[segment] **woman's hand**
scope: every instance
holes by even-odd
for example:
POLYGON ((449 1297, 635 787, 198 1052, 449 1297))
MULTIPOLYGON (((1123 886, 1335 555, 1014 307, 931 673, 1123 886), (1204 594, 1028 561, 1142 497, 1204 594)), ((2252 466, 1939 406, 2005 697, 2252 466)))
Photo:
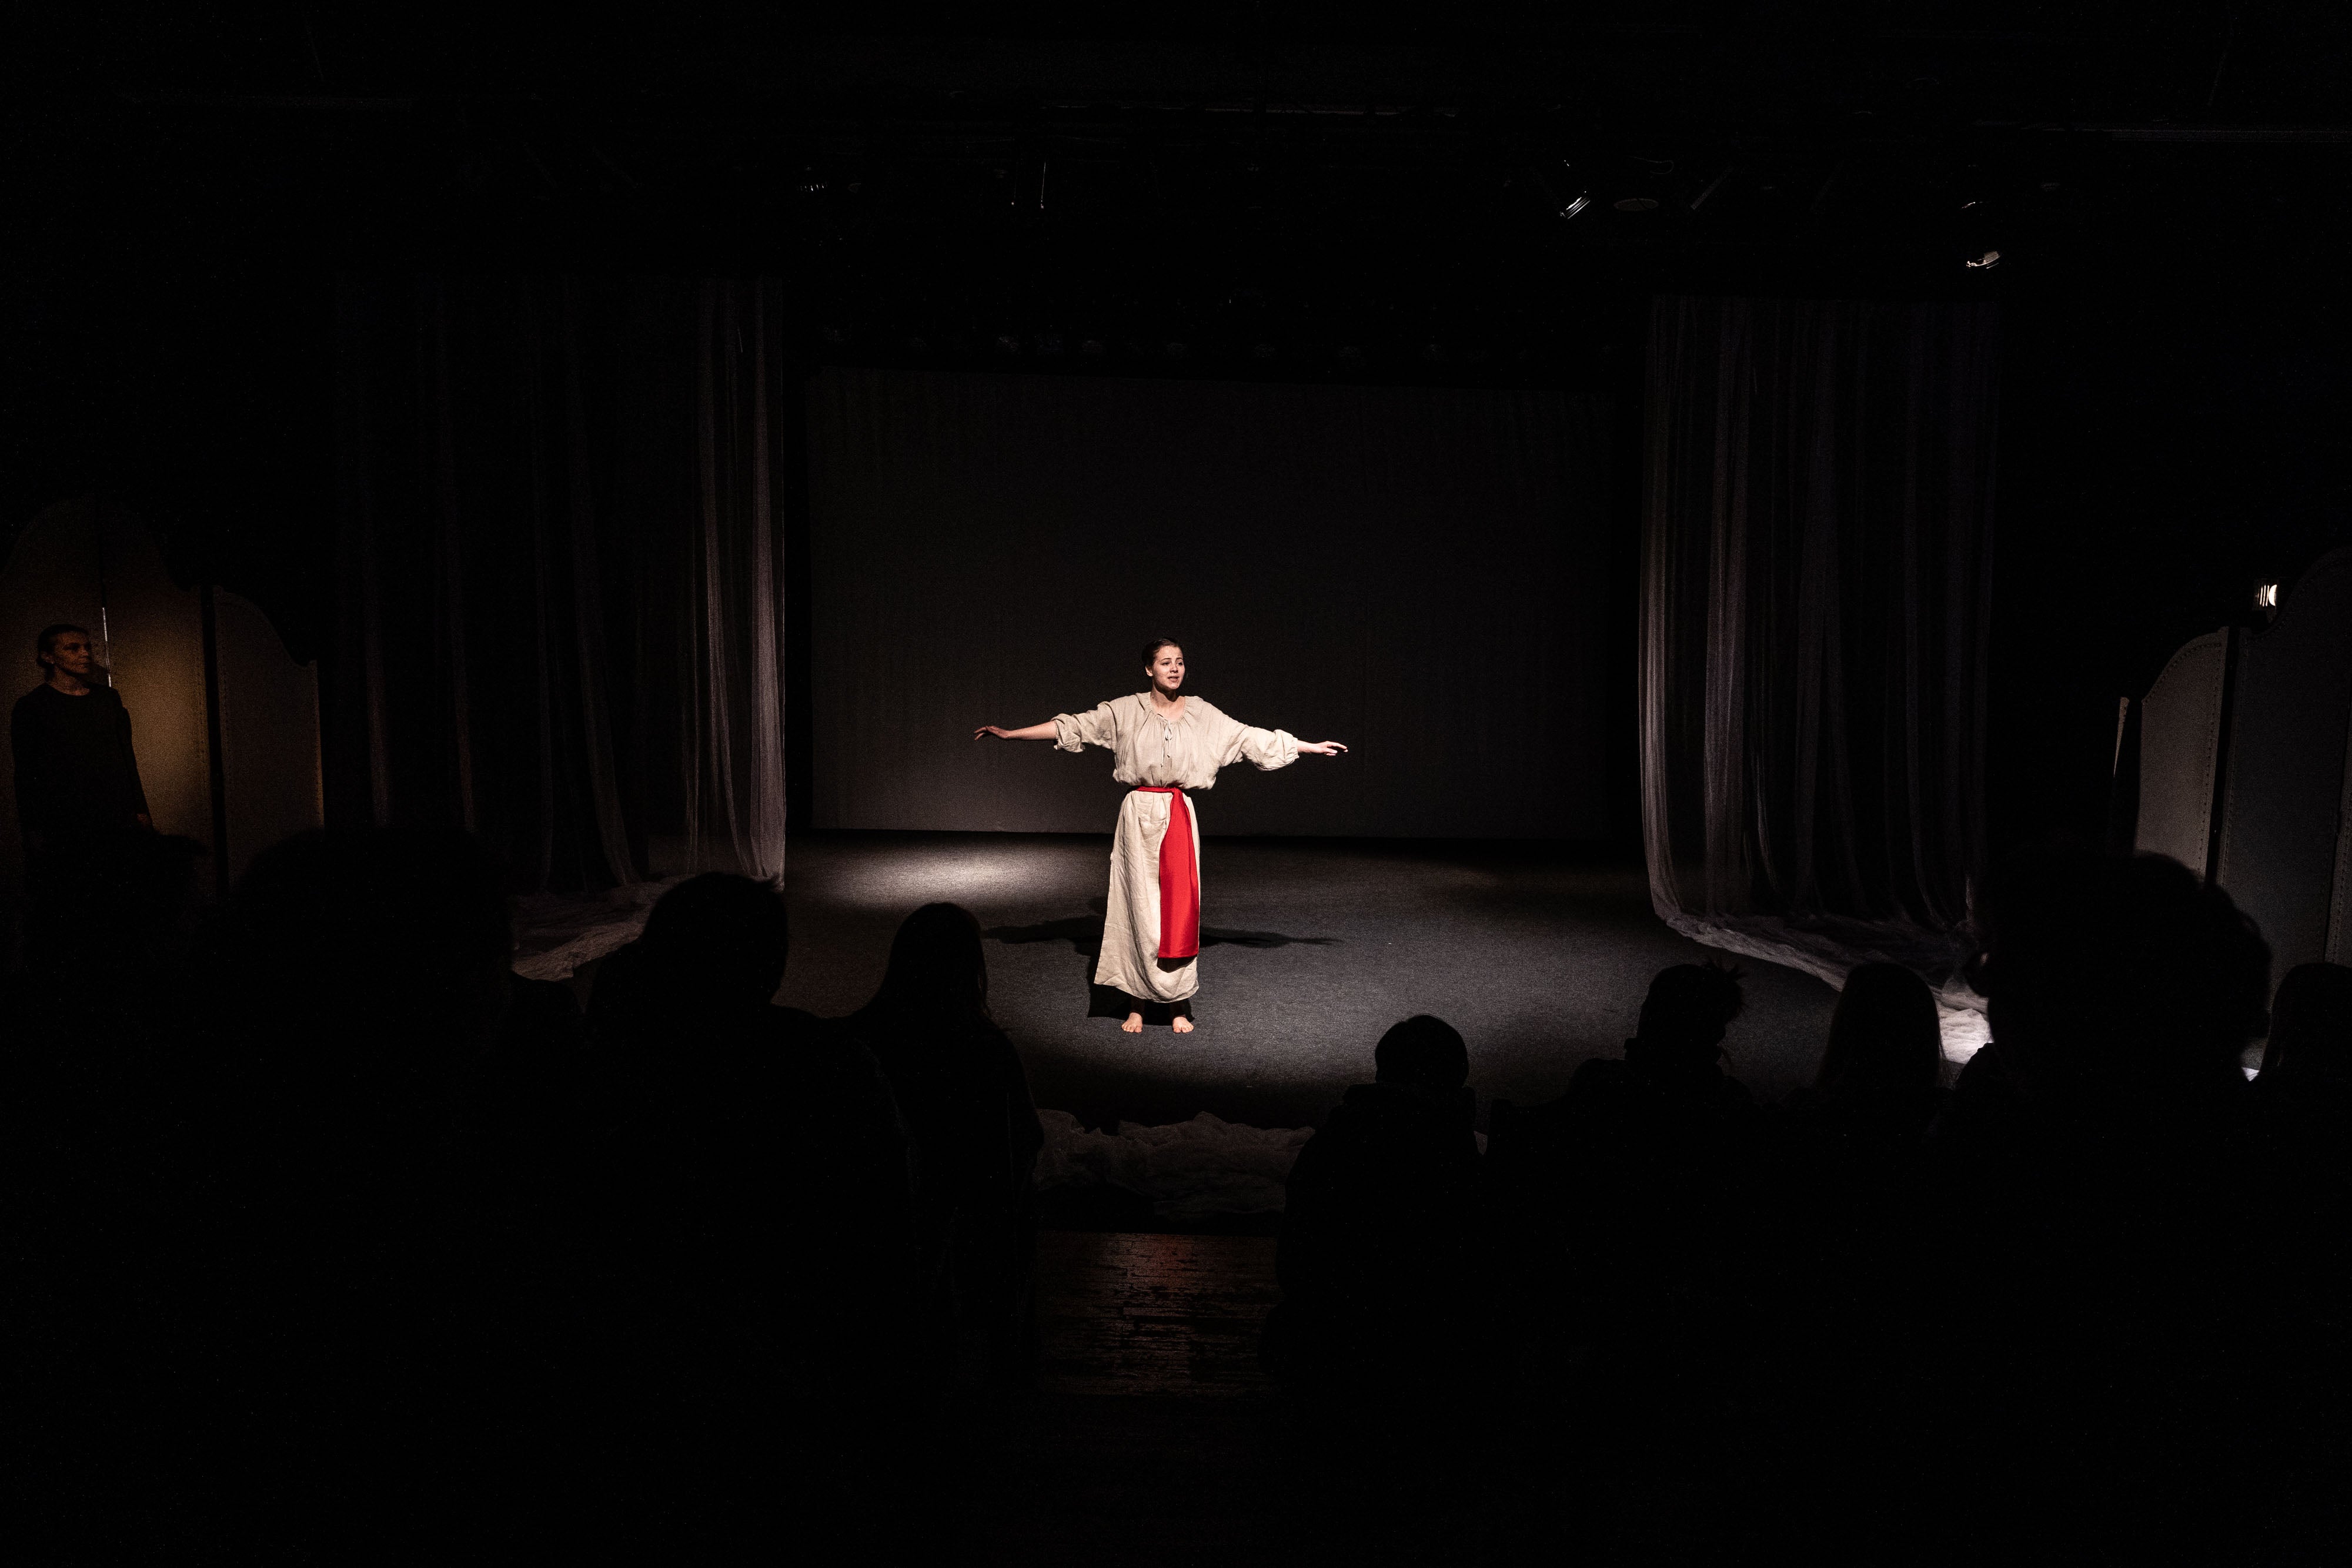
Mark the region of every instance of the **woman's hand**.
POLYGON ((976 740, 988 736, 993 736, 999 738, 1010 738, 1011 732, 1002 727, 987 725, 977 727, 972 737, 976 740))
POLYGON ((973 736, 975 740, 990 736, 1007 740, 1055 740, 1057 736, 1056 726, 1051 720, 1017 729, 1011 729, 992 725, 982 726, 975 729, 973 736))
POLYGON ((1326 756, 1335 756, 1346 753, 1349 747, 1343 744, 1336 742, 1308 743, 1300 742, 1297 747, 1298 753, 1326 756))

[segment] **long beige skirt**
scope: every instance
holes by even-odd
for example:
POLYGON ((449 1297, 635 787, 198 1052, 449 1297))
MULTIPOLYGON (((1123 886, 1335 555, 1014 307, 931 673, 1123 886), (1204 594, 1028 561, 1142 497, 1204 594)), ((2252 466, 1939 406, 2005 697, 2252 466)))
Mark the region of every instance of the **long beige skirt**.
MULTIPOLYGON (((1171 1003, 1188 998, 1197 993, 1197 957, 1166 961, 1157 956, 1160 933, 1160 846, 1168 827, 1172 796, 1130 789, 1121 804, 1112 847, 1104 938, 1095 976, 1096 984, 1112 987, 1135 998, 1171 1003)), ((1194 865, 1199 863, 1199 813, 1197 802, 1188 797, 1194 842, 1194 865)))

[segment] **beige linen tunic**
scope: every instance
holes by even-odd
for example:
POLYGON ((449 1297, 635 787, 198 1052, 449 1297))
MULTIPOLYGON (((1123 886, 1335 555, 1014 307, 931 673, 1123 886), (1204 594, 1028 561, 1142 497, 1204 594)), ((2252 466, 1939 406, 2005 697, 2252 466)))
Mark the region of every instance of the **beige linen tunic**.
MULTIPOLYGON (((1139 693, 1101 704, 1085 714, 1055 716, 1056 746, 1076 753, 1090 743, 1113 750, 1115 779, 1127 785, 1181 786, 1190 793, 1213 789, 1219 768, 1245 760, 1265 771, 1287 766, 1298 757, 1298 742, 1289 733, 1242 725, 1200 697, 1187 695, 1173 722, 1154 712, 1149 694, 1139 693)), ((1094 981, 1142 999, 1175 1003, 1197 992, 1196 959, 1163 960, 1157 956, 1160 941, 1160 848, 1171 817, 1171 796, 1129 791, 1120 808, 1112 848, 1105 933, 1094 981)), ((1197 803, 1189 801, 1193 829, 1195 866, 1199 864, 1197 803)))

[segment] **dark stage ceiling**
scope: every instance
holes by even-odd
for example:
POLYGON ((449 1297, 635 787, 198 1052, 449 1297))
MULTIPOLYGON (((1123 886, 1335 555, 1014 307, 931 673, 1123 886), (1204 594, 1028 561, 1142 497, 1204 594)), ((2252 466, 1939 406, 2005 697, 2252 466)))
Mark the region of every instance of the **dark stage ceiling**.
POLYGON ((668 7, 625 25, 581 26, 582 12, 491 6, 450 18, 394 6, 57 7, 27 29, 5 118, 21 267, 196 265, 365 269, 445 266, 762 272, 803 277, 812 350, 831 358, 1225 373, 1489 380, 1561 374, 1617 332, 1611 313, 1624 295, 1682 287, 1969 297, 2131 277, 2157 285, 2212 267, 2330 266, 2352 230, 2352 12, 2321 5, 2000 5, 1198 6, 1132 16, 1066 6, 862 5, 817 27, 793 13, 668 7))

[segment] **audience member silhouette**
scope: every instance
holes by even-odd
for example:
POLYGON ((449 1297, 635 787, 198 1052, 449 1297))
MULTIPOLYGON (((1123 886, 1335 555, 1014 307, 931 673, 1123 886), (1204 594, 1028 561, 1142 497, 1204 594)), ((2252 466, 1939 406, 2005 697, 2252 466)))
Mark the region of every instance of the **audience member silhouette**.
POLYGON ((587 1024, 572 985, 532 979, 509 972, 503 1014, 486 1058, 478 1110, 483 1139, 505 1159, 515 1179, 525 1185, 572 1186, 579 1161, 593 1158, 600 1098, 609 1093, 609 1061, 592 1048, 587 1024))
POLYGON ((511 936, 498 866, 475 842, 457 833, 382 830, 301 835, 258 855, 235 892, 225 935, 223 1015, 199 1058, 177 1215, 180 1248, 148 1333, 172 1348, 167 1379, 183 1397, 174 1434, 194 1469, 183 1529, 236 1555, 453 1549, 459 1538, 497 1539, 551 1391, 535 1380, 566 1295, 538 1249, 542 1228, 513 1207, 467 1126, 485 1054, 504 1008, 511 936))
POLYGON ((2352 967, 2311 962, 2290 969, 2273 998, 2270 1032, 2260 1073, 2251 1087, 2273 1157, 2261 1199, 2261 1226, 2274 1260, 2270 1298, 2260 1302, 2260 1333, 2275 1376, 2258 1392, 2273 1402, 2257 1438, 2265 1520, 2273 1531, 2304 1546, 2306 1561, 2341 1559, 2352 1536, 2352 1507, 2342 1480, 2352 1469, 2352 1435, 2347 1435, 2341 1413, 2352 1403, 2352 1336, 2345 1333, 2346 1303, 2352 1301, 2352 967))
POLYGON ((1906 967, 1887 962, 1859 965, 1848 974, 1832 1017, 1811 1101, 1852 1125, 1882 1128, 1893 1134, 1923 1133, 1940 1105, 1941 1040, 1936 999, 1924 980, 1906 967))
POLYGON ((914 1283, 910 1153, 887 1081, 869 1051, 835 1027, 770 1001, 784 977, 790 945, 786 904, 773 885, 728 873, 704 873, 671 888, 654 906, 641 938, 600 964, 589 1014, 614 1061, 607 1189, 614 1226, 615 1332, 650 1345, 638 1389, 648 1430, 682 1435, 675 1450, 647 1457, 652 1469, 715 1498, 730 1477, 749 1487, 762 1464, 851 1465, 905 1415, 903 1373, 914 1283))
POLYGON ((2227 894, 2162 857, 2110 858, 2063 848, 2025 854, 1999 868, 1979 900, 1989 941, 1974 978, 1989 1001, 1992 1040, 1968 1063, 1934 1134, 1949 1257, 1941 1291, 1948 1383, 1921 1426, 1952 1473, 1968 1476, 1953 1550, 1964 1555, 2030 1546, 2063 1559, 2223 1561, 2244 1547, 2245 1455, 2254 1450, 2244 1419, 2258 1386, 2244 1316, 2250 1303, 2272 1300, 2276 1242, 2262 1235, 2266 1160, 2252 1130, 2239 1051, 2263 1030, 2268 949, 2227 894))
MULTIPOLYGON (((1491 1156, 1494 1218, 1531 1331, 1543 1340, 1612 1344, 1627 1365, 1668 1344, 1711 1345, 1745 1258, 1755 1107, 1747 1089, 1722 1071, 1722 1041, 1745 1002, 1738 972, 1709 965, 1679 965, 1654 978, 1622 1060, 1598 1059, 1581 1064, 1559 1100, 1496 1118, 1491 1156)), ((1685 1354, 1672 1362, 1701 1379, 1705 1354, 1685 1354)))
MULTIPOLYGON (((143 831, 91 835, 76 842, 72 875, 49 883, 28 913, 18 972, 0 983, 0 999, 12 1026, 7 1071, 20 1081, 19 1097, 59 1093, 82 1109, 121 1108, 135 1082, 184 1038, 205 998, 195 951, 205 908, 194 870, 205 850, 193 841, 143 831)), ((58 1105, 45 1106, 41 1123, 56 1129, 58 1105)))
POLYGON ((2352 1093, 2352 967, 2330 963, 2307 963, 2292 968, 2280 984, 2273 1001, 2271 1025, 2257 1083, 2266 1097, 2292 1096, 2306 1092, 2352 1093))
POLYGON ((135 1497, 91 1495, 88 1483, 145 1451, 155 1430, 152 1392, 166 1371, 145 1309, 171 1276, 162 1265, 182 1220, 173 1197, 187 1179, 175 1135, 191 1117, 185 1061, 206 993, 196 956, 202 904, 194 871, 201 848, 188 840, 131 832, 94 836, 78 845, 74 874, 46 884, 31 909, 20 968, 0 980, 0 1240, 7 1260, 5 1334, 11 1346, 10 1431, 24 1441, 11 1472, 58 1518, 108 1517, 127 1555, 138 1542, 152 1546, 170 1511, 153 1486, 135 1497))
MULTIPOLYGON (((259 856, 206 939, 189 843, 142 833, 98 840, 34 917, 9 995, 7 1243, 25 1278, 9 1323, 27 1375, 14 1410, 61 1506, 101 1512, 128 1552, 160 1556, 190 1538, 236 1556, 460 1555, 542 1542, 721 1544, 797 1531, 821 1552, 874 1539, 910 1477, 950 1323, 982 1333, 999 1373, 1026 1369, 1038 1121, 1018 1053, 991 1016, 980 926, 961 907, 927 904, 901 924, 874 998, 835 1024, 773 1004, 790 954, 785 903, 769 883, 707 874, 666 894, 637 941, 601 964, 584 1022, 567 988, 519 980, 499 866, 465 835, 405 829, 304 834, 259 856)), ((1847 977, 1813 1085, 1767 1118, 1722 1063, 1743 994, 1735 970, 1683 964, 1655 977, 1621 1060, 1586 1061, 1556 1102, 1495 1109, 1492 1156, 1481 1161, 1462 1036, 1426 1015, 1396 1025, 1290 1171, 1264 1364, 1307 1386, 1393 1399, 1478 1386, 1502 1338, 1528 1368, 1576 1375, 1637 1482, 1711 1521, 1754 1513, 1757 1545, 1840 1556, 2325 1561, 2347 1534, 2352 1345, 2340 1329, 2352 1273, 2352 968, 2301 965, 2277 988, 2260 1079, 2245 1082, 2239 1052, 2264 1030, 2268 949, 2229 898, 2169 861, 2042 850, 2004 863, 1979 892, 1992 1038, 1945 1095, 1935 996, 1906 969, 1869 964, 1847 977)))
POLYGON ((1307 1382, 1347 1383, 1364 1394, 1392 1395, 1460 1374, 1468 1349, 1464 1338, 1475 1303, 1472 1284, 1479 1157, 1466 1047, 1457 1030, 1436 1018, 1421 1014, 1391 1027, 1374 1049, 1375 1082, 1353 1086, 1300 1152, 1289 1176, 1276 1262, 1282 1298, 1266 1326, 1262 1356, 1271 1372, 1307 1382))
POLYGON ((1739 1465, 1757 1506, 1784 1548, 1846 1556, 1866 1540, 1885 1541, 1928 1496, 1937 1478, 1921 1472, 1911 1431, 1931 1386, 1934 1231, 1928 1225, 1927 1134, 1941 1104, 1942 1056, 1937 1002, 1924 979, 1899 965, 1870 963, 1846 976, 1813 1086, 1792 1095, 1769 1129, 1765 1211, 1759 1233, 1759 1276, 1769 1293, 1749 1327, 1754 1338, 1747 1404, 1768 1414, 1739 1465), (1846 1478, 1835 1493, 1822 1493, 1814 1479, 1824 1472, 1846 1478))
POLYGON ((919 907, 901 925, 892 943, 887 971, 874 998, 845 1022, 856 1039, 872 1051, 889 1079, 918 1155, 917 1223, 928 1281, 948 1323, 983 1333, 992 1368, 1000 1375, 1024 1379, 1034 1361, 1031 1281, 1034 1255, 1034 1168, 1045 1139, 1019 1054, 987 1010, 988 978, 980 927, 968 910, 940 902, 919 907))

